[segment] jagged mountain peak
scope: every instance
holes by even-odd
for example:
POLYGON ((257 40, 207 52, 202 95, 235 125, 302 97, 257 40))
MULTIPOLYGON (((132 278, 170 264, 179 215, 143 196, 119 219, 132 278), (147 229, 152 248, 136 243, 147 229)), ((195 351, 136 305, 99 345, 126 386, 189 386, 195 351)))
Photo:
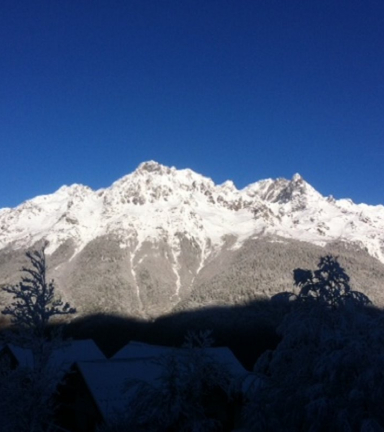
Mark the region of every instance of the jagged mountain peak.
POLYGON ((56 192, 58 194, 63 194, 74 195, 84 193, 88 193, 93 191, 91 187, 84 185, 75 183, 71 185, 64 185, 59 188, 56 192))
POLYGON ((296 205, 300 205, 305 206, 311 198, 317 200, 323 199, 322 195, 320 194, 302 178, 299 174, 295 174, 291 180, 279 179, 275 184, 275 192, 273 196, 272 202, 277 202, 283 204, 291 202, 296 205))
POLYGON ((174 191, 181 188, 185 191, 196 193, 201 192, 205 193, 209 190, 212 193, 231 195, 233 199, 237 199, 244 193, 251 197, 257 197, 264 200, 273 202, 280 199, 285 202, 289 201, 289 196, 293 194, 305 194, 308 190, 316 192, 320 196, 303 178, 300 174, 296 174, 289 180, 282 178, 261 180, 246 187, 242 190, 238 190, 235 185, 230 179, 217 186, 212 179, 197 173, 190 169, 178 169, 164 165, 152 160, 140 164, 134 172, 125 176, 113 183, 112 187, 117 188, 124 189, 128 187, 131 191, 135 189, 143 192, 161 186, 167 186, 174 191))
POLYGON ((48 241, 47 253, 51 255, 59 280, 82 303, 81 293, 77 294, 78 287, 83 287, 97 297, 101 310, 109 300, 109 287, 112 279, 119 299, 124 297, 123 307, 140 315, 149 309, 165 311, 174 305, 200 281, 212 276, 210 266, 213 261, 224 271, 228 257, 247 250, 247 245, 256 239, 267 242, 300 241, 323 247, 334 242, 346 243, 353 248, 364 249, 372 256, 384 262, 384 206, 355 205, 352 201, 323 197, 297 173, 290 179, 281 178, 260 180, 240 190, 229 180, 217 186, 211 179, 191 170, 165 166, 153 161, 143 163, 133 172, 117 180, 109 187, 95 191, 88 187, 78 184, 60 187, 54 194, 38 196, 13 209, 0 209, 0 253, 19 253, 43 240, 48 241), (153 296, 155 290, 162 294, 153 296))
POLYGON ((135 171, 114 182, 110 187, 94 191, 89 187, 77 184, 62 187, 53 194, 40 196, 28 201, 15 209, 4 209, 0 211, 0 248, 12 244, 16 247, 25 247, 45 237, 51 242, 50 252, 70 238, 77 246, 75 251, 79 251, 91 240, 106 234, 117 233, 123 244, 130 244, 129 237, 143 242, 147 238, 156 239, 160 234, 173 242, 177 233, 184 232, 203 249, 207 241, 216 247, 221 247, 226 236, 233 236, 238 244, 248 238, 264 233, 301 239, 321 245, 339 238, 363 244, 374 256, 384 260, 384 240, 380 233, 384 227, 384 208, 357 205, 347 200, 326 199, 304 180, 300 174, 295 174, 290 180, 283 178, 261 180, 240 190, 229 180, 218 186, 212 180, 189 169, 179 169, 168 167, 154 161, 148 161, 139 165, 135 171))
POLYGON ((177 169, 173 166, 169 167, 152 160, 140 164, 133 172, 124 176, 113 183, 118 185, 127 182, 141 182, 149 179, 151 180, 166 181, 166 179, 172 180, 176 183, 182 181, 188 183, 198 180, 206 180, 213 183, 211 179, 203 176, 188 168, 184 169, 177 169))
POLYGON ((293 176, 291 181, 294 182, 299 182, 304 181, 303 177, 298 173, 295 173, 293 176))
POLYGON ((155 161, 151 160, 141 163, 138 167, 134 172, 134 173, 139 174, 151 173, 164 174, 168 174, 173 170, 171 169, 176 170, 172 166, 172 168, 165 166, 155 161))
POLYGON ((247 195, 253 197, 258 196, 261 200, 273 203, 285 204, 289 202, 294 198, 304 199, 309 195, 314 195, 318 200, 322 199, 321 194, 317 192, 314 188, 307 183, 300 174, 295 174, 290 181, 285 178, 269 179, 261 180, 246 187, 243 190, 247 195))
POLYGON ((218 186, 222 191, 227 192, 235 193, 239 192, 234 183, 232 180, 226 180, 226 181, 218 186))
POLYGON ((184 169, 178 170, 174 167, 168 167, 153 161, 149 161, 141 164, 134 172, 125 176, 118 180, 109 188, 108 193, 116 198, 121 197, 124 202, 144 205, 145 203, 156 204, 156 202, 167 201, 171 198, 175 200, 191 199, 195 196, 201 193, 208 194, 214 190, 216 186, 212 180, 197 173, 190 169, 184 169))

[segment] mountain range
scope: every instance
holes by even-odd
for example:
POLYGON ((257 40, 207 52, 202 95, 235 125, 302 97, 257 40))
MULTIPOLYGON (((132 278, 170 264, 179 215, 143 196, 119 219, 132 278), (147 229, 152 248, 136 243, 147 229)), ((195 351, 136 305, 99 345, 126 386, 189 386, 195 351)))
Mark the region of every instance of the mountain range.
MULTIPOLYGON (((353 203, 350 199, 337 199, 322 196, 297 173, 289 180, 281 178, 258 181, 238 191, 231 180, 217 186, 212 180, 189 169, 179 170, 151 161, 141 164, 134 172, 114 182, 110 187, 94 191, 89 187, 77 184, 62 187, 53 194, 38 196, 13 208, 0 209, 0 285, 18 282, 20 275, 19 268, 26 264, 24 252, 46 240, 50 276, 55 279, 58 293, 76 307, 80 314, 109 313, 147 317, 155 317, 171 311, 195 308, 213 304, 238 304, 256 298, 269 298, 278 292, 292 289, 292 271, 296 268, 314 268, 320 256, 329 253, 336 254, 350 275, 353 288, 365 292, 377 306, 384 306, 384 207, 353 203)), ((8 300, 5 293, 1 293, 0 302, 4 305, 8 300)))

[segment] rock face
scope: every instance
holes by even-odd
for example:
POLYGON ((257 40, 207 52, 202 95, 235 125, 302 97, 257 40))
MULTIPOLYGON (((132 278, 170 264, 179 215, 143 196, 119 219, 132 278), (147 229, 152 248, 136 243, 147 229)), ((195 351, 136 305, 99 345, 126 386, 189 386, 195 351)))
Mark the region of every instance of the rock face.
MULTIPOLYGON (((24 263, 24 251, 44 240, 48 241, 49 267, 62 296, 70 301, 83 314, 95 312, 126 314, 150 317, 178 308, 194 307, 214 302, 237 303, 259 295, 269 296, 284 289, 291 289, 293 268, 314 268, 320 255, 331 252, 337 253, 360 290, 364 291, 378 304, 384 304, 384 206, 355 205, 352 201, 323 197, 297 174, 291 179, 261 180, 239 191, 230 180, 220 185, 188 169, 182 170, 166 167, 155 162, 144 162, 134 172, 113 183, 111 187, 96 191, 81 185, 63 186, 54 194, 36 197, 13 209, 0 209, 0 284, 16 282, 19 278, 19 269, 24 263)), ((2 292, 0 301, 7 302, 2 292)))

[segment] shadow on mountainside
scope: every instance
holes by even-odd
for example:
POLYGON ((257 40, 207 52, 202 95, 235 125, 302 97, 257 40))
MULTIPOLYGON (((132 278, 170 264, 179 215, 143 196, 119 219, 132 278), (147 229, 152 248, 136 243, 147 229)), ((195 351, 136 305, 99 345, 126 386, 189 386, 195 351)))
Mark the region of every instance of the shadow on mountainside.
MULTIPOLYGON (((156 345, 180 347, 188 333, 211 329, 215 346, 227 346, 250 373, 239 384, 238 401, 239 416, 235 425, 251 432, 274 431, 310 430, 322 432, 345 430, 382 431, 384 426, 384 414, 382 408, 384 401, 384 311, 373 306, 369 298, 362 293, 351 288, 349 276, 333 255, 326 255, 320 259, 315 270, 296 268, 293 272, 294 286, 292 292, 282 292, 267 300, 256 299, 245 304, 232 306, 212 305, 171 313, 150 321, 104 314, 89 315, 75 319, 63 327, 64 336, 79 339, 92 338, 109 358, 129 342, 134 340, 156 345)), ((152 395, 146 391, 135 399, 138 407, 163 406, 163 399, 156 390, 152 395)), ((175 376, 182 378, 178 370, 188 370, 187 376, 190 380, 191 357, 186 357, 186 369, 173 369, 174 363, 166 363, 164 377, 171 377, 169 383, 173 386, 175 376)), ((127 430, 125 420, 119 429, 105 427, 104 432, 127 430)), ((235 412, 222 424, 235 424, 235 412)), ((157 430, 157 419, 145 421, 157 430)), ((127 420, 135 422, 140 416, 128 415, 127 420)), ((200 376, 205 379, 211 375, 204 371, 200 376)), ((170 430, 180 430, 175 423, 170 430)), ((150 430, 132 427, 128 430, 150 430)), ((187 397, 182 401, 197 402, 187 397)))
MULTIPOLYGON (((304 302, 307 309, 315 303, 332 309, 350 306, 362 308, 369 306, 370 313, 381 314, 379 310, 372 307, 368 298, 364 294, 352 290, 349 284, 349 277, 334 256, 328 255, 320 259, 317 270, 306 270, 298 268, 292 271, 296 292, 282 292, 267 300, 256 299, 245 304, 228 306, 222 305, 212 305, 189 310, 178 311, 150 320, 139 319, 131 317, 103 314, 98 314, 79 317, 64 325, 63 329, 64 337, 71 337, 75 339, 93 339, 103 351, 108 358, 130 341, 135 340, 152 344, 176 347, 181 346, 188 331, 211 330, 215 346, 226 346, 230 348, 245 368, 251 370, 261 354, 268 350, 274 350, 280 342, 286 323, 286 317, 295 313, 301 314, 304 302)), ((1 330, 7 327, 3 320, 0 324, 1 330)))
POLYGON ((252 369, 257 358, 267 349, 274 349, 279 341, 276 329, 285 313, 291 308, 287 305, 275 304, 269 301, 256 301, 246 305, 229 307, 217 306, 205 307, 197 310, 180 312, 163 316, 151 322, 132 318, 100 314, 79 318, 66 325, 64 331, 65 336, 77 339, 92 338, 109 358, 111 356, 130 341, 135 340, 151 344, 177 347, 181 346, 188 331, 211 330, 214 341, 214 346, 226 346, 230 348, 242 364, 248 369, 252 369))
MULTIPOLYGON (((134 340, 161 345, 180 346, 186 333, 191 330, 212 329, 216 345, 227 345, 246 368, 253 371, 250 384, 240 402, 241 419, 237 425, 251 432, 270 431, 315 430, 321 432, 345 430, 380 431, 384 425, 382 406, 384 399, 384 311, 372 306, 367 299, 348 289, 348 280, 335 261, 326 256, 319 269, 311 273, 296 272, 296 283, 301 289, 293 301, 294 292, 264 301, 254 301, 245 305, 228 307, 214 306, 171 314, 150 322, 139 321, 109 316, 95 315, 73 321, 65 330, 74 337, 92 337, 107 354, 111 355, 128 342, 134 340), (328 278, 322 268, 334 269, 340 283, 333 284, 334 278, 328 278), (331 280, 333 289, 331 293, 323 287, 331 280)), ((105 429, 109 432, 115 429, 105 429)))
MULTIPOLYGON (((93 339, 107 357, 111 357, 120 349, 132 340, 158 345, 174 347, 179 347, 183 344, 186 334, 190 331, 211 330, 214 341, 214 346, 226 346, 231 349, 238 359, 247 369, 251 369, 259 356, 266 350, 275 348, 280 339, 276 333, 276 329, 290 309, 291 305, 276 302, 256 300, 247 304, 235 306, 208 306, 193 310, 167 314, 151 321, 108 314, 97 314, 79 317, 61 326, 64 338, 85 339, 93 339)), ((0 314, 0 333, 5 332, 10 329, 9 324, 0 314)), ((55 330, 57 326, 50 324, 49 331, 55 330)))
POLYGON ((364 310, 374 311, 369 298, 362 293, 351 289, 350 278, 334 256, 326 255, 320 259, 317 270, 296 269, 293 271, 294 285, 297 292, 283 292, 274 296, 269 300, 255 300, 246 304, 233 306, 207 306, 196 309, 177 312, 160 317, 152 321, 146 321, 106 315, 95 315, 77 319, 66 327, 66 335, 78 338, 92 338, 109 357, 132 339, 153 344, 171 346, 181 346, 188 331, 212 330, 216 346, 228 346, 247 369, 251 369, 260 355, 267 350, 276 349, 287 322, 292 321, 292 315, 306 313, 310 314, 320 310, 332 310, 334 315, 342 315, 351 310, 358 312, 364 310), (284 319, 290 315, 289 320, 284 319))

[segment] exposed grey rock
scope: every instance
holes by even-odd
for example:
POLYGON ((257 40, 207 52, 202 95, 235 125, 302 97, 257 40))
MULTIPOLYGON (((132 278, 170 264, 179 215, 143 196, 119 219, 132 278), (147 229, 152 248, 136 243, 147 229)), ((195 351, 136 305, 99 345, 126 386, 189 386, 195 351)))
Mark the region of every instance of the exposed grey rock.
MULTIPOLYGON (((353 288, 366 294, 378 305, 384 305, 384 208, 380 206, 357 205, 350 201, 323 197, 297 174, 291 179, 262 180, 238 191, 230 180, 220 185, 190 170, 175 170, 152 161, 141 164, 135 172, 122 178, 106 189, 95 191, 81 185, 64 186, 53 194, 34 198, 13 209, 0 209, 0 285, 15 283, 20 279, 20 268, 26 264, 24 253, 47 239, 48 274, 55 279, 58 293, 82 314, 100 313, 141 316, 150 318, 171 311, 217 303, 238 304, 260 297, 268 298, 283 290, 292 291, 292 273, 295 268, 315 268, 321 254, 336 253, 351 277, 353 288)), ((10 301, 0 290, 0 304, 10 301)))

